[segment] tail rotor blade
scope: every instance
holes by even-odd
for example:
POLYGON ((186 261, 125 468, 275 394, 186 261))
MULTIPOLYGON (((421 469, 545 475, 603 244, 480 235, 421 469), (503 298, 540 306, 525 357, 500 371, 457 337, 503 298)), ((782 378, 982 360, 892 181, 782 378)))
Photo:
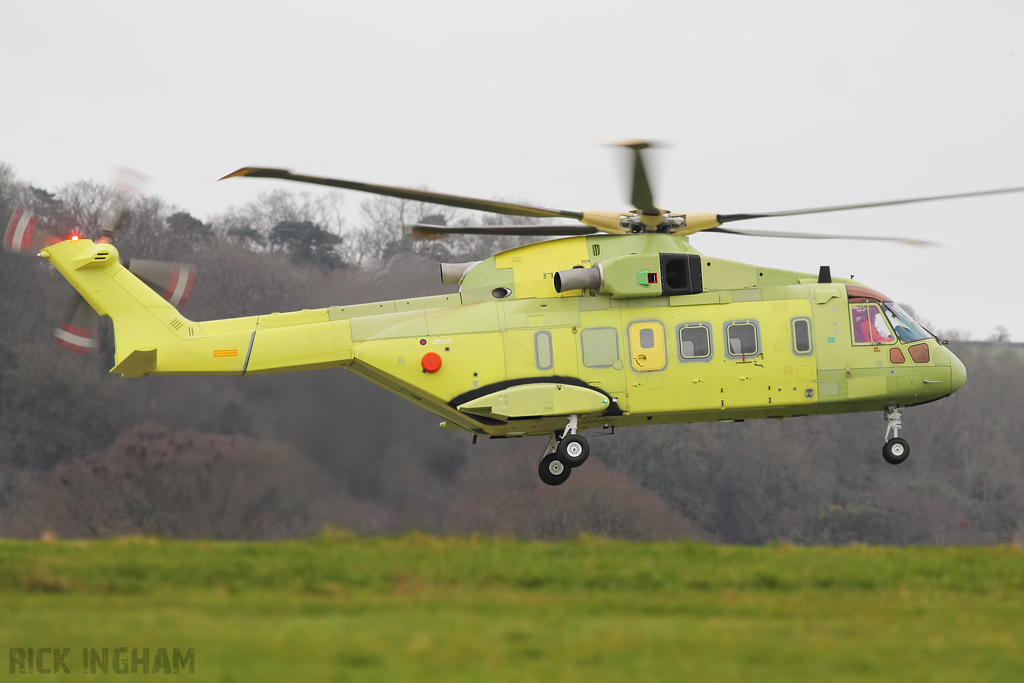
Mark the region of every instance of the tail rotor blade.
POLYGON ((73 304, 54 330, 53 337, 54 343, 71 351, 82 354, 93 353, 98 349, 97 333, 99 316, 95 311, 80 295, 76 295, 73 304))
POLYGON ((7 225, 3 242, 5 251, 13 253, 31 253, 35 231, 40 219, 38 215, 32 213, 24 207, 18 207, 12 215, 7 225))
POLYGON ((128 269, 177 308, 183 308, 187 305, 196 277, 196 268, 193 264, 140 259, 132 259, 125 264, 128 269))
POLYGON ((137 170, 122 166, 115 169, 111 187, 119 194, 106 219, 101 231, 100 242, 112 242, 113 235, 122 229, 130 217, 128 207, 132 200, 140 198, 149 179, 145 174, 137 170))

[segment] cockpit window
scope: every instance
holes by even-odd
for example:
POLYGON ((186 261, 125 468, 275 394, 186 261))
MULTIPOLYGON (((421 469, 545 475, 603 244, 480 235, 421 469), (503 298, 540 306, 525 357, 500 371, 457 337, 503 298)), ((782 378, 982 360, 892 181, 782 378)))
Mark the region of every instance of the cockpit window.
POLYGON ((874 303, 859 303, 850 305, 854 344, 891 344, 895 341, 879 305, 874 303))
POLYGON ((886 315, 896 334, 901 341, 905 343, 926 339, 933 336, 926 331, 905 311, 897 304, 893 302, 885 302, 884 305, 886 315))

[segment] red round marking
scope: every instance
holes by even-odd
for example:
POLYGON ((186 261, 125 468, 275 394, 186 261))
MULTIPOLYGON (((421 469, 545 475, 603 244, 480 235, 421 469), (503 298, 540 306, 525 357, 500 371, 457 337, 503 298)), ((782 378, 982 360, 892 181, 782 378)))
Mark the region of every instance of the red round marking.
POLYGON ((421 364, 424 370, 429 373, 433 373, 439 370, 442 364, 442 360, 439 354, 433 352, 429 352, 424 354, 421 360, 421 364))

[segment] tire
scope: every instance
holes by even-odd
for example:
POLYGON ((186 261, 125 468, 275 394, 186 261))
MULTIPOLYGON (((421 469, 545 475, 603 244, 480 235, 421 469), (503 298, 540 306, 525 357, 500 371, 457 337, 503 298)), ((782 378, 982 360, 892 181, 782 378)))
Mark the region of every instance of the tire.
POLYGON ((900 464, 908 458, 910 453, 910 447, 906 440, 897 437, 888 440, 883 448, 883 457, 889 464, 896 465, 900 464))
POLYGON ((589 444, 586 439, 577 434, 567 436, 559 442, 556 453, 560 460, 572 468, 582 465, 587 459, 590 453, 589 444))
POLYGON ((538 469, 541 480, 546 484, 550 486, 558 486, 565 482, 570 476, 572 469, 563 463, 556 453, 551 453, 546 455, 542 458, 538 469))

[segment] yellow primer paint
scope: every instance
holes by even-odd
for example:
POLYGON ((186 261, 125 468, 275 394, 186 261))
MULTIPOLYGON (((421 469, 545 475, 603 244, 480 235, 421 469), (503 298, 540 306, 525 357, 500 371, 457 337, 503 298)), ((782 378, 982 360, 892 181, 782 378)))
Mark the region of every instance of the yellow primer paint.
POLYGON ((597 391, 583 387, 551 383, 521 385, 489 394, 459 406, 460 411, 480 414, 486 416, 497 415, 516 418, 534 416, 577 414, 582 415, 596 415, 604 412, 609 407, 609 399, 597 391))
POLYGON ((928 402, 957 391, 966 377, 961 362, 933 339, 925 340, 931 351, 929 363, 916 363, 892 364, 886 349, 907 346, 897 340, 884 347, 853 343, 846 288, 839 280, 824 286, 806 275, 702 257, 704 291, 686 295, 617 298, 580 292, 555 294, 553 272, 634 255, 651 255, 649 270, 658 268, 658 255, 685 244, 685 238, 662 235, 603 236, 588 255, 586 238, 577 237, 526 245, 483 261, 478 274, 462 284, 459 294, 198 322, 189 320, 119 263, 116 247, 84 240, 61 242, 41 252, 100 314, 112 318, 116 343, 114 372, 125 377, 167 374, 252 374, 344 367, 439 415, 448 426, 486 436, 543 435, 565 428, 567 414, 579 415, 579 429, 865 411, 928 402), (730 329, 757 327, 756 349, 750 354, 728 354, 730 329), (679 330, 705 327, 709 351, 684 352, 679 330), (805 319, 810 326, 810 349, 797 351, 792 321, 805 319), (492 296, 494 272, 504 273, 501 286, 514 285, 513 295, 492 296), (443 361, 437 372, 425 372, 420 363, 426 353, 437 353, 443 361))
POLYGON ((557 271, 570 269, 576 266, 590 266, 585 236, 535 243, 500 253, 494 257, 497 269, 512 268, 514 275, 516 299, 541 298, 578 297, 580 290, 560 293, 555 293, 553 277, 557 271))
POLYGON ((664 334, 664 327, 660 322, 650 321, 645 321, 632 324, 629 329, 631 363, 634 370, 641 372, 653 372, 665 369, 666 365, 666 348, 664 334))

